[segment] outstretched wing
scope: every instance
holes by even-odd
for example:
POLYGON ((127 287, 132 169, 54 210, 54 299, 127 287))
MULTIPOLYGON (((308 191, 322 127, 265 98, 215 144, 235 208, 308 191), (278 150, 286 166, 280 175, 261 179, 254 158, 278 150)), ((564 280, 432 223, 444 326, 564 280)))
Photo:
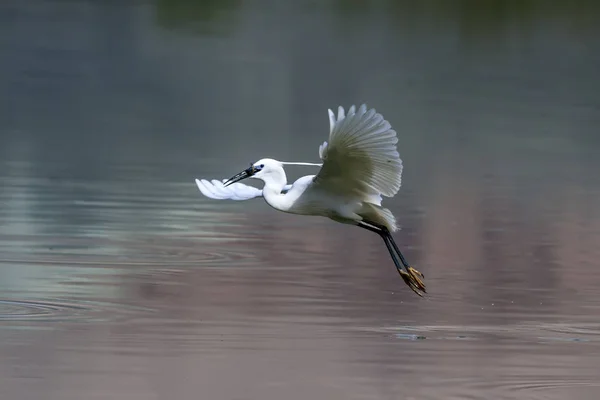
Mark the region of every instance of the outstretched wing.
MULTIPOLYGON (((203 179, 195 179, 196 185, 203 195, 210 198, 223 200, 223 199, 240 201, 241 200, 248 200, 253 198, 262 196, 262 190, 256 188, 239 182, 234 183, 225 187, 224 184, 228 179, 221 181, 214 179, 210 181, 203 179)), ((286 185, 282 192, 287 192, 291 187, 291 185, 286 185)))
POLYGON ((364 104, 356 111, 355 106, 350 107, 346 116, 343 107, 339 106, 337 120, 332 110, 329 110, 330 126, 329 142, 323 143, 319 148, 319 153, 324 165, 314 179, 314 183, 323 189, 340 195, 363 196, 382 196, 392 197, 400 190, 403 165, 396 147, 398 141, 396 133, 388 122, 373 109, 368 110, 364 104))
POLYGON ((203 179, 200 180, 196 179, 195 181, 198 188, 204 196, 214 199, 245 200, 246 200, 262 196, 262 190, 256 188, 239 182, 230 185, 226 187, 223 184, 226 180, 222 182, 218 180, 214 179, 210 181, 203 179))

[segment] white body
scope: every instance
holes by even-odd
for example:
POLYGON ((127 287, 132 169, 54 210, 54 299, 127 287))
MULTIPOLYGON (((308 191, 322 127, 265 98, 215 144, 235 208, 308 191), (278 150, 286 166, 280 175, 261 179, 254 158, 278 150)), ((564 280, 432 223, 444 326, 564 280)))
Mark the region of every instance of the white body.
POLYGON ((367 110, 365 104, 356 111, 353 105, 345 116, 343 107, 339 107, 337 118, 329 109, 330 125, 329 141, 320 146, 319 155, 323 162, 322 167, 318 174, 301 177, 289 186, 283 164, 304 164, 302 163, 287 163, 268 158, 257 161, 250 168, 252 175, 247 177, 263 180, 264 184, 263 190, 239 183, 234 183, 228 186, 218 181, 195 180, 201 192, 207 196, 213 198, 242 200, 262 196, 271 207, 284 212, 295 214, 324 216, 343 223, 355 224, 364 220, 384 226, 393 231, 397 230, 394 216, 388 209, 381 207, 382 196, 392 197, 397 193, 401 185, 402 162, 396 149, 397 137, 395 132, 387 121, 373 109, 367 110))

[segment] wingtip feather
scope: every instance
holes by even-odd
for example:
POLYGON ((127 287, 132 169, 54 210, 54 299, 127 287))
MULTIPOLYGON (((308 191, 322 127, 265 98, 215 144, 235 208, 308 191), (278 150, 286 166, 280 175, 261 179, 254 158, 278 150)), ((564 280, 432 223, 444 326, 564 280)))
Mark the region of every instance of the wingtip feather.
POLYGON ((345 118, 345 111, 343 107, 341 106, 339 106, 338 109, 338 115, 337 122, 339 122, 345 118))
POLYGON ((330 135, 333 130, 336 122, 335 115, 331 109, 328 109, 329 120, 330 124, 330 135))

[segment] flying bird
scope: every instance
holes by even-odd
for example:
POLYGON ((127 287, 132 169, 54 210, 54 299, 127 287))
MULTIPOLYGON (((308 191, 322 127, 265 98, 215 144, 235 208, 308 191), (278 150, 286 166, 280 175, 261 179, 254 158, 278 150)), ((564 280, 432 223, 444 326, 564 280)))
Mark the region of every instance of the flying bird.
POLYGON ((363 104, 357 109, 353 104, 346 114, 344 108, 340 106, 336 116, 332 110, 328 110, 330 126, 329 140, 319 146, 319 157, 323 163, 293 162, 284 162, 269 158, 263 158, 253 163, 247 168, 230 178, 222 181, 214 179, 210 181, 203 179, 194 180, 202 194, 213 199, 247 200, 261 196, 272 208, 286 213, 327 217, 337 222, 353 225, 378 234, 383 240, 402 279, 419 296, 426 292, 423 274, 409 265, 390 234, 397 230, 396 220, 392 212, 381 205, 382 196, 394 197, 400 189, 403 165, 397 149, 398 137, 388 121, 379 113, 363 104), (301 165, 321 167, 316 175, 303 176, 290 185, 287 181, 284 165, 301 165), (265 183, 262 190, 239 182, 247 178, 259 179, 265 183))

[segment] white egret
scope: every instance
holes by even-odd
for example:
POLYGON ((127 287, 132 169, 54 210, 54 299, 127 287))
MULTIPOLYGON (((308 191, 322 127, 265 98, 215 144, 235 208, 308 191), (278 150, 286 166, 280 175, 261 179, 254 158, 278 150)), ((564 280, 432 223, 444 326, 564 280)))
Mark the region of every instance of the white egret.
POLYGON ((343 106, 338 108, 337 119, 333 111, 329 110, 330 127, 329 142, 324 142, 319 148, 319 155, 323 163, 285 162, 267 158, 257 161, 241 172, 226 180, 196 180, 197 187, 205 196, 215 199, 245 200, 262 196, 266 203, 277 210, 293 214, 323 216, 341 223, 354 225, 376 233, 382 238, 400 275, 408 286, 416 293, 426 292, 422 273, 409 266, 390 233, 397 230, 395 217, 390 210, 381 206, 382 196, 392 197, 400 190, 403 165, 396 147, 398 141, 396 133, 381 114, 363 104, 358 110, 352 105, 346 115, 343 106), (321 166, 319 173, 298 178, 292 185, 288 185, 284 165, 321 166), (264 183, 262 190, 238 182, 247 178, 261 179, 264 183))

